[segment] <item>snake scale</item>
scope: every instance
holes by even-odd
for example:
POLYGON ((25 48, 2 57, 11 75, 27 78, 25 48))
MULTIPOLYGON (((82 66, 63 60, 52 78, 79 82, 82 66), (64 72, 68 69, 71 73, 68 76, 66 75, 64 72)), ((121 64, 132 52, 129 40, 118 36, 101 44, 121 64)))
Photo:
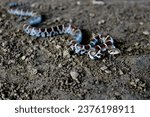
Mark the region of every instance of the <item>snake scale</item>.
POLYGON ((92 59, 100 59, 102 56, 103 55, 107 53, 111 55, 119 54, 120 52, 120 50, 115 47, 113 38, 108 34, 104 34, 106 35, 100 33, 96 34, 93 33, 91 37, 90 42, 87 44, 81 44, 82 38, 83 38, 82 33, 82 32, 80 29, 73 25, 68 23, 47 28, 38 28, 34 26, 41 23, 42 23, 43 19, 42 20, 42 15, 37 12, 31 11, 28 10, 21 7, 22 5, 22 3, 12 2, 8 4, 8 8, 7 12, 11 14, 23 17, 23 16, 28 17, 30 17, 28 21, 27 22, 23 24, 23 31, 29 35, 39 37, 51 37, 63 34, 69 34, 72 38, 72 39, 69 44, 69 45, 74 52, 80 55, 86 54, 87 55, 92 59))

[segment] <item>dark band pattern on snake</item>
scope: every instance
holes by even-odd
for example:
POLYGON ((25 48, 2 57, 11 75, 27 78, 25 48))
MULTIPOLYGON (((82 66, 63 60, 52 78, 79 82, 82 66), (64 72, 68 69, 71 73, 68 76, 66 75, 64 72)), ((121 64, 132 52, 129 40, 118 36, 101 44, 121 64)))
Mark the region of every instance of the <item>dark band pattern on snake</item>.
POLYGON ((69 34, 72 38, 72 39, 69 44, 69 45, 74 52, 81 55, 83 54, 87 54, 91 59, 99 59, 106 53, 114 55, 114 54, 118 54, 120 53, 119 49, 115 48, 113 38, 109 35, 108 34, 102 35, 101 33, 95 34, 93 33, 89 43, 85 45, 81 44, 82 38, 82 31, 78 28, 75 26, 71 24, 66 23, 68 24, 59 25, 47 28, 38 28, 33 25, 36 25, 42 23, 43 20, 41 14, 37 13, 39 12, 29 11, 27 10, 22 8, 22 3, 12 2, 8 4, 9 7, 7 11, 8 11, 8 13, 20 16, 23 16, 32 17, 27 21, 28 22, 23 24, 23 31, 29 35, 39 37, 51 37, 64 34, 69 34))

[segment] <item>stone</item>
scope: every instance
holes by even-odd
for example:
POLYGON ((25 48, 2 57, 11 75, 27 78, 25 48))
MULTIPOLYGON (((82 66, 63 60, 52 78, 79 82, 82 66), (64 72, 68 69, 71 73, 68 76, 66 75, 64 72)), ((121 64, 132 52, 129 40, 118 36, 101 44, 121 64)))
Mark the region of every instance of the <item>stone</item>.
POLYGON ((63 57, 71 58, 70 57, 70 55, 68 51, 66 50, 64 51, 63 52, 63 57))
POLYGON ((103 1, 99 0, 93 0, 92 3, 95 4, 100 5, 104 5, 105 3, 103 1))
POLYGON ((149 33, 146 29, 145 31, 143 31, 144 36, 145 35, 149 35, 149 33))
POLYGON ((127 52, 131 52, 132 50, 132 48, 130 46, 127 50, 127 52))
POLYGON ((100 69, 104 71, 105 70, 107 69, 107 66, 102 66, 100 69))
POLYGON ((119 70, 119 75, 123 75, 124 73, 123 74, 122 70, 119 70))
POLYGON ((26 56, 22 56, 21 59, 24 60, 26 59, 26 56))
POLYGON ((77 5, 81 5, 81 2, 79 1, 77 1, 77 5))
POLYGON ((89 16, 93 18, 94 16, 95 18, 95 14, 94 13, 90 13, 89 16))
POLYGON ((79 73, 75 71, 71 71, 70 74, 72 78, 73 79, 78 83, 80 83, 78 79, 79 75, 79 73))
POLYGON ((100 20, 99 22, 98 20, 98 25, 104 24, 105 22, 105 20, 100 20))
POLYGON ((110 74, 112 72, 109 70, 105 70, 105 73, 110 74))

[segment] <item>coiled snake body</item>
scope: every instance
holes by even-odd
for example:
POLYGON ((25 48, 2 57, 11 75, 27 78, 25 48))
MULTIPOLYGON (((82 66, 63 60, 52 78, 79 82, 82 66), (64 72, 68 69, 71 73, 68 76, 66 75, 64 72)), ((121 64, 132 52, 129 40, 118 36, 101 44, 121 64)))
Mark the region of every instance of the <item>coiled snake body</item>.
POLYGON ((91 38, 89 43, 85 45, 81 44, 80 44, 82 40, 82 32, 80 29, 73 25, 69 24, 60 25, 48 28, 38 28, 33 26, 39 24, 43 21, 43 20, 41 15, 39 13, 31 11, 29 11, 18 7, 22 6, 21 4, 14 2, 10 2, 12 3, 9 3, 8 13, 20 16, 26 16, 31 17, 28 21, 27 23, 23 24, 23 31, 29 35, 39 37, 51 37, 63 34, 67 34, 71 35, 72 39, 69 44, 71 48, 75 53, 80 54, 86 54, 92 59, 97 59, 101 58, 102 55, 106 53, 111 54, 116 54, 120 53, 119 49, 115 48, 114 43, 114 41, 112 37, 109 36, 111 35, 105 34, 107 35, 103 35, 99 33, 97 34, 93 34, 91 38))

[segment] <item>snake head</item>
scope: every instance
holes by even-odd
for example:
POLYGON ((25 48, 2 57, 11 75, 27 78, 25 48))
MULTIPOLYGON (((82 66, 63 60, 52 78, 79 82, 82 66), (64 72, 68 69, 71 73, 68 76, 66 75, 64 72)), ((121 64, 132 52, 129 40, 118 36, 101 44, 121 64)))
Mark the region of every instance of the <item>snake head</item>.
POLYGON ((117 48, 113 48, 109 50, 108 49, 108 53, 111 55, 115 55, 121 53, 121 51, 117 48))

